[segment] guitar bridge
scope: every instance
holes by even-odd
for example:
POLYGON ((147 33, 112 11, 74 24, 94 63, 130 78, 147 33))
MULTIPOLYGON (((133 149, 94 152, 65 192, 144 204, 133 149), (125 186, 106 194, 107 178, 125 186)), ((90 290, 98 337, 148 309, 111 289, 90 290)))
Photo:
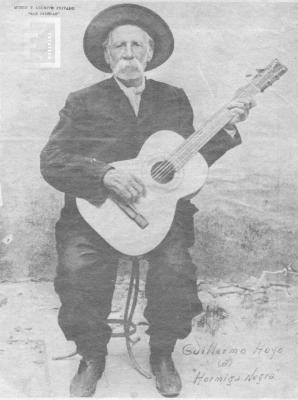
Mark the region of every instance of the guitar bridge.
POLYGON ((125 203, 120 200, 116 199, 115 197, 111 197, 111 199, 126 215, 138 225, 141 229, 145 229, 149 224, 147 220, 143 215, 139 213, 135 207, 129 204, 125 203))

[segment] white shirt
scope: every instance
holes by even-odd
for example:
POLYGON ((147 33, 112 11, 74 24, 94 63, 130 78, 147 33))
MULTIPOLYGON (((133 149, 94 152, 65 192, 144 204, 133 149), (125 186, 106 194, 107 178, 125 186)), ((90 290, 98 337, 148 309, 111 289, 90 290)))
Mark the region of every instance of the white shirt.
POLYGON ((119 86, 121 90, 122 90, 129 100, 132 107, 137 117, 138 114, 141 98, 142 93, 145 88, 145 77, 143 77, 142 83, 140 86, 136 87, 127 87, 120 81, 114 76, 114 78, 119 86))

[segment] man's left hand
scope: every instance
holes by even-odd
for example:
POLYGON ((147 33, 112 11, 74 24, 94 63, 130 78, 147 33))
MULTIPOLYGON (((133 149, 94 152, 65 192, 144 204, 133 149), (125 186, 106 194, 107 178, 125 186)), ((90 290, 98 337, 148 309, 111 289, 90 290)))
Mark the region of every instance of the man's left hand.
POLYGON ((230 122, 229 122, 228 126, 234 125, 242 121, 246 120, 249 114, 250 109, 256 105, 256 104, 255 100, 251 97, 239 97, 231 102, 227 108, 232 112, 234 116, 230 122))

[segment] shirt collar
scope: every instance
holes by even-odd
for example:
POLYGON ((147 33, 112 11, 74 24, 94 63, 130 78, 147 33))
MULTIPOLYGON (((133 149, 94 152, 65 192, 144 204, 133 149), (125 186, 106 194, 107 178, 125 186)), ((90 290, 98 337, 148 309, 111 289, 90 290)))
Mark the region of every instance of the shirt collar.
POLYGON ((114 75, 113 77, 119 86, 122 91, 127 95, 131 94, 132 93, 136 95, 141 95, 145 88, 146 84, 146 80, 144 76, 143 77, 141 85, 137 87, 126 87, 122 82, 118 80, 116 76, 114 75))

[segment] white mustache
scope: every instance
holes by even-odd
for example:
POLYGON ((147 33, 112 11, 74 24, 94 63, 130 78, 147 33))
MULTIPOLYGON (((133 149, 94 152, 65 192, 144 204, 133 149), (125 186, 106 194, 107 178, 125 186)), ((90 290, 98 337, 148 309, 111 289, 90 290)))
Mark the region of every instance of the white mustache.
POLYGON ((118 73, 125 72, 126 72, 127 69, 135 69, 142 73, 143 71, 144 73, 144 68, 142 64, 135 58, 131 60, 122 59, 120 60, 119 61, 116 65, 113 72, 116 74, 118 73))

